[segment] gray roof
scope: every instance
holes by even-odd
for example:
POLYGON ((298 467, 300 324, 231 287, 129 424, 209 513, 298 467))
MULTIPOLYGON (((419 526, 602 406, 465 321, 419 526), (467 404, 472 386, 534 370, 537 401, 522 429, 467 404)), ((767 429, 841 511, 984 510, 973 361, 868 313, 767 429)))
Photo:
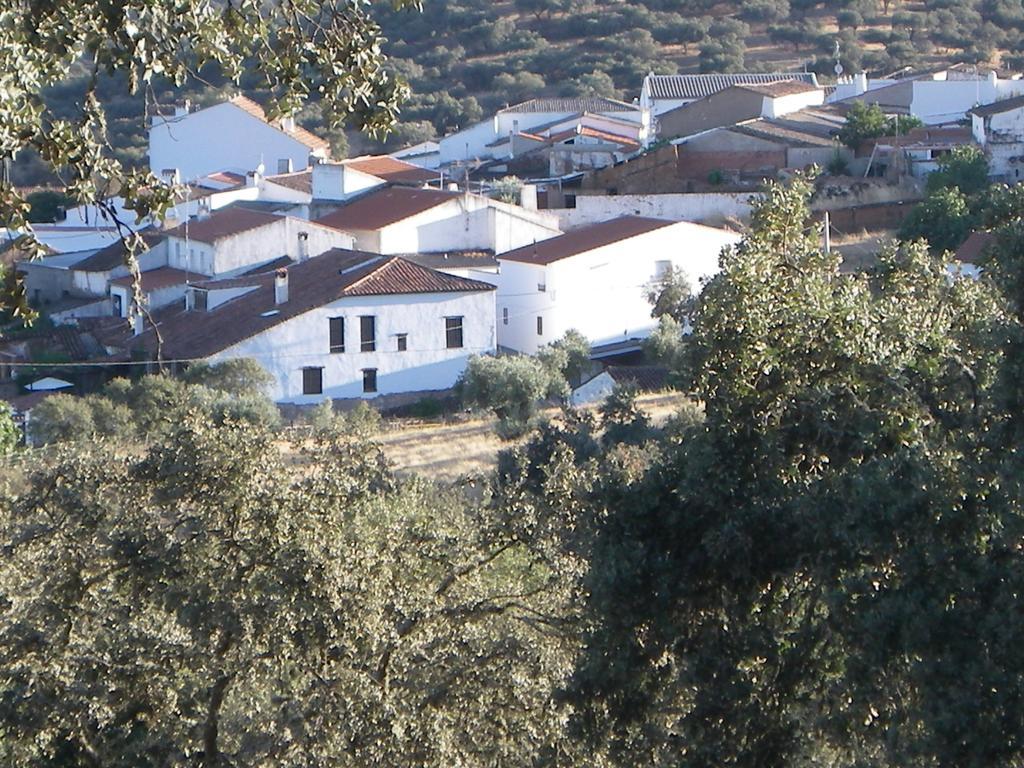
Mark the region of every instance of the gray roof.
POLYGON ((989 116, 1015 110, 1024 107, 1024 95, 1005 99, 981 106, 975 107, 969 113, 982 117, 989 116))
POLYGON ((537 98, 506 107, 498 112, 503 113, 573 113, 590 112, 594 113, 615 112, 633 112, 639 110, 636 105, 613 99, 602 97, 570 97, 566 98, 537 98))
POLYGON ((697 99, 705 97, 732 86, 743 85, 765 85, 790 80, 795 80, 818 87, 817 79, 814 73, 795 72, 797 73, 746 73, 722 74, 648 75, 644 84, 653 99, 697 99))

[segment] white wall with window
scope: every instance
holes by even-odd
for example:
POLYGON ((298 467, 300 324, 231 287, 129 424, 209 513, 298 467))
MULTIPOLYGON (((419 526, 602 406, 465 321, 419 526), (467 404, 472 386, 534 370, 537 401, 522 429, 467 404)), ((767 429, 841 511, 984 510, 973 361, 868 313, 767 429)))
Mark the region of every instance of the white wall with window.
POLYGON ((385 296, 347 297, 294 317, 210 357, 211 362, 238 357, 255 357, 275 379, 270 394, 275 401, 291 403, 314 403, 326 398, 360 398, 387 394, 448 389, 454 385, 471 355, 494 353, 496 340, 495 292, 491 289, 472 292, 416 294, 385 296))
POLYGON ((535 353, 539 347, 558 339, 571 329, 579 330, 595 345, 646 337, 656 325, 646 295, 649 288, 673 266, 679 267, 688 277, 694 290, 699 291, 702 282, 718 271, 718 258, 722 248, 740 240, 736 233, 687 222, 676 222, 654 230, 541 265, 498 257, 500 265, 497 298, 497 339, 501 347, 529 354, 535 353))

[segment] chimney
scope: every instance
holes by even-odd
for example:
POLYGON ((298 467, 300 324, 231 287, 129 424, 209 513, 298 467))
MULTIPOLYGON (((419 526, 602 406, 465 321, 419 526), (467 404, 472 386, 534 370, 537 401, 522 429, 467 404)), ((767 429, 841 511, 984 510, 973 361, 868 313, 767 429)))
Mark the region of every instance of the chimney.
POLYGON ((143 333, 144 327, 144 317, 141 312, 138 312, 132 316, 132 326, 133 336, 139 336, 143 333))
POLYGON ((295 121, 293 116, 289 116, 281 118, 280 122, 280 126, 282 130, 288 133, 294 132, 295 128, 295 121))
POLYGON ((261 174, 256 170, 247 172, 246 177, 246 186, 250 188, 257 187, 259 186, 261 178, 261 174))
POLYGON ((853 78, 854 90, 854 95, 861 95, 867 92, 868 88, 868 80, 867 73, 862 71, 862 72, 855 74, 853 78))
POLYGON ((174 110, 174 117, 182 117, 188 115, 191 109, 191 103, 189 99, 185 99, 181 105, 175 105, 174 110))
POLYGON ((538 210, 537 186, 532 184, 523 184, 520 190, 520 206, 525 209, 534 211, 538 210))
POLYGON ((161 179, 165 184, 172 185, 178 184, 180 181, 180 173, 178 168, 166 168, 161 170, 161 179))
POLYGON ((308 249, 308 239, 309 235, 308 232, 303 231, 298 233, 298 261, 303 262, 307 260, 309 256, 308 249))
POLYGON ((200 198, 197 202, 197 209, 196 218, 199 220, 206 220, 211 214, 211 207, 209 198, 200 198))
POLYGON ((277 270, 275 274, 274 291, 275 305, 280 305, 288 302, 288 272, 286 268, 282 268, 277 270))

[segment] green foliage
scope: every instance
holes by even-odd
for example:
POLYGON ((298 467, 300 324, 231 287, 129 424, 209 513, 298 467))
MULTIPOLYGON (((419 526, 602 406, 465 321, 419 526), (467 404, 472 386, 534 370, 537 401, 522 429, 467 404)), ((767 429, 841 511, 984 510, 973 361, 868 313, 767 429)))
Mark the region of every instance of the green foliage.
POLYGON ((847 114, 846 120, 838 138, 848 146, 855 149, 865 140, 886 136, 894 136, 903 135, 923 124, 915 117, 906 115, 887 117, 880 107, 876 104, 867 105, 860 102, 854 102, 847 114))
POLYGON ((47 397, 33 408, 29 425, 29 438, 33 445, 45 445, 58 442, 87 439, 95 433, 95 424, 92 408, 86 399, 72 395, 59 393, 47 397))
POLYGON ((562 338, 543 346, 537 353, 537 357, 547 371, 552 381, 548 397, 563 397, 568 395, 567 389, 579 384, 585 371, 590 367, 591 344, 583 334, 574 329, 569 329, 562 338))
POLYGON ((347 437, 357 439, 369 439, 376 435, 381 429, 382 418, 379 412, 365 401, 360 401, 352 409, 345 411, 337 411, 331 400, 325 400, 307 411, 305 419, 314 434, 324 438, 347 437))
POLYGON ((6 456, 11 454, 16 450, 22 439, 22 432, 14 421, 12 409, 9 404, 4 403, 0 405, 0 456, 6 456))
POLYGON ((495 198, 504 202, 512 204, 518 204, 521 196, 523 182, 515 176, 506 176, 492 183, 492 188, 495 198))
POLYGON ((636 404, 637 390, 634 386, 617 384, 611 393, 601 405, 599 409, 604 429, 603 441, 607 444, 627 443, 632 444, 642 444, 651 437, 652 427, 649 418, 636 404))
POLYGON ((937 189, 913 209, 903 222, 899 230, 899 237, 904 240, 925 239, 935 253, 956 250, 974 229, 977 223, 977 218, 971 210, 965 195, 955 187, 937 189))
POLYGON ((827 174, 834 176, 841 176, 849 174, 849 164, 845 156, 836 148, 832 157, 826 167, 827 174))
POLYGON ((29 222, 36 223, 57 221, 59 212, 65 209, 74 202, 69 197, 60 191, 50 190, 42 190, 27 194, 25 200, 30 207, 27 217, 29 222))
POLYGON ((100 765, 111 768, 165 765, 273 765, 288 768, 311 765, 528 765, 526 756, 561 748, 551 693, 572 662, 573 563, 549 543, 556 528, 511 505, 477 506, 427 483, 398 483, 377 448, 344 441, 288 446, 304 461, 285 463, 273 435, 249 424, 215 424, 191 415, 141 456, 103 446, 60 454, 34 471, 20 495, 4 494, 0 504, 0 638, 3 648, 0 681, 0 763, 13 766, 100 765))
POLYGON ((949 153, 938 158, 938 169, 929 175, 927 181, 927 188, 930 193, 944 189, 957 188, 963 195, 970 196, 985 190, 989 184, 989 166, 987 158, 981 148, 971 145, 956 147, 949 153))
POLYGON ((551 391, 552 377, 539 360, 531 357, 516 355, 512 356, 490 357, 472 356, 460 381, 461 396, 467 407, 491 410, 497 416, 499 433, 504 438, 518 437, 529 429, 531 420, 536 412, 538 402, 551 391))
POLYGON ((673 264, 665 273, 647 288, 646 295, 648 302, 652 304, 652 317, 659 319, 664 316, 670 316, 681 325, 685 326, 693 310, 695 299, 692 288, 684 270, 673 264))
POLYGON ((184 383, 201 385, 222 392, 238 394, 262 394, 273 382, 273 378, 256 360, 249 358, 238 358, 211 364, 203 362, 194 363, 182 374, 181 379, 184 383))

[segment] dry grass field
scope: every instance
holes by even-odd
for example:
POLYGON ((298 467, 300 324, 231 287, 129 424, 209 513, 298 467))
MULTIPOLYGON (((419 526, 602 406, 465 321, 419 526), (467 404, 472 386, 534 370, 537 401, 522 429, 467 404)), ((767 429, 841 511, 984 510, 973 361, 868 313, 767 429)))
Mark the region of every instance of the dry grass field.
MULTIPOLYGON (((404 421, 390 422, 376 439, 383 447, 384 452, 399 474, 416 474, 442 482, 449 482, 471 475, 489 472, 495 468, 499 451, 512 445, 499 439, 495 433, 494 419, 477 419, 450 425, 404 421)), ((637 401, 656 424, 661 423, 678 409, 685 399, 684 394, 668 393, 641 395, 637 401)))

